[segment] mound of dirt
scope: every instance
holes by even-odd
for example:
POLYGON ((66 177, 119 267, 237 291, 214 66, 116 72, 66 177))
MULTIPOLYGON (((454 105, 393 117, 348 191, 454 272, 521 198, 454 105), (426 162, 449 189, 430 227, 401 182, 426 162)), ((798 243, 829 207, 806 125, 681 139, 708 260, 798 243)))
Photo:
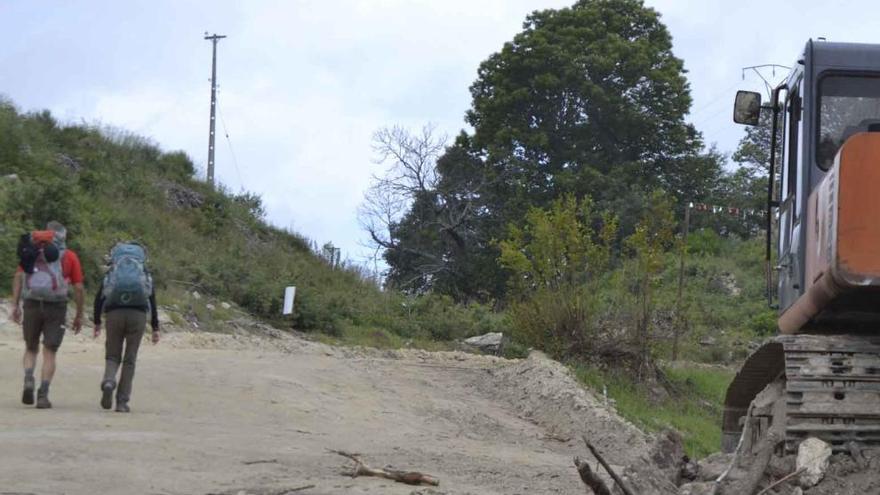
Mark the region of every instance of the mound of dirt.
POLYGON ((542 426, 560 441, 581 443, 581 435, 585 436, 607 459, 612 465, 620 467, 647 460, 653 439, 632 424, 617 415, 612 406, 583 388, 567 368, 539 352, 532 352, 527 359, 493 370, 478 379, 472 385, 498 402, 510 406, 522 417, 542 426))

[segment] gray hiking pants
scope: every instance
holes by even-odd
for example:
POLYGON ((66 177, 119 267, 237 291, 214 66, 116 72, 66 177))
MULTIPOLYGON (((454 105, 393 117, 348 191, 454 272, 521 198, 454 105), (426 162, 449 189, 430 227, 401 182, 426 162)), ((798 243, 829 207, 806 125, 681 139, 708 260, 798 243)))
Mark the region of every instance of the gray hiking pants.
POLYGON ((109 310, 106 316, 106 336, 105 357, 106 363, 103 381, 116 383, 115 379, 121 361, 122 370, 116 394, 117 403, 127 403, 130 399, 138 350, 145 331, 146 319, 146 312, 140 309, 124 308, 109 310))

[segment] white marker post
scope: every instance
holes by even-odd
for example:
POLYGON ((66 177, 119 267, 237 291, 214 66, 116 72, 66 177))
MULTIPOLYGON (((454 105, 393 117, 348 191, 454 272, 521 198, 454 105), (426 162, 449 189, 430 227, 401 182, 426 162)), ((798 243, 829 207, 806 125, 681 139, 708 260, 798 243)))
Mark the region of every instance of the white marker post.
POLYGON ((285 287, 284 300, 282 314, 285 315, 289 315, 293 313, 293 309, 296 287, 292 286, 285 287))

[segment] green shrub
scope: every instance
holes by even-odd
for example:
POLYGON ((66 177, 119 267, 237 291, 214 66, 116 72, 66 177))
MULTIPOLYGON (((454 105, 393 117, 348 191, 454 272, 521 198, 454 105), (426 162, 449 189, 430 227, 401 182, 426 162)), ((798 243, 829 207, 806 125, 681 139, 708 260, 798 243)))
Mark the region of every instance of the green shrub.
POLYGON ((704 228, 690 233, 688 237, 688 253, 703 256, 716 256, 721 252, 722 241, 721 237, 716 234, 714 230, 704 228))
POLYGON ((748 325, 750 330, 757 336, 767 336, 775 334, 778 329, 778 316, 774 310, 766 309, 763 311, 759 312, 750 318, 748 325))
POLYGON ((513 304, 510 309, 513 338, 522 345, 543 350, 553 356, 583 355, 588 353, 596 339, 596 330, 594 326, 595 300, 585 288, 569 288, 562 290, 540 290, 527 299, 513 304))

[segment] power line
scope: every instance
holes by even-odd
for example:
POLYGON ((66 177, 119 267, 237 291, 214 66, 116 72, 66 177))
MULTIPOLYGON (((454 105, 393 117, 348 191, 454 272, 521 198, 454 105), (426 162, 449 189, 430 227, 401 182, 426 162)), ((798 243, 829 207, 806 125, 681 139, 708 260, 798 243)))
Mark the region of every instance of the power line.
POLYGON ((241 176, 239 167, 237 162, 237 158, 229 134, 225 120, 222 113, 218 105, 218 111, 223 128, 226 139, 232 158, 237 177, 238 176, 240 187, 245 190, 245 186, 241 176))
POLYGON ((740 81, 736 81, 725 89, 712 98, 710 102, 704 105, 698 109, 690 113, 689 116, 693 118, 706 110, 710 108, 720 101, 725 97, 729 97, 729 92, 734 88, 740 84, 740 81))

